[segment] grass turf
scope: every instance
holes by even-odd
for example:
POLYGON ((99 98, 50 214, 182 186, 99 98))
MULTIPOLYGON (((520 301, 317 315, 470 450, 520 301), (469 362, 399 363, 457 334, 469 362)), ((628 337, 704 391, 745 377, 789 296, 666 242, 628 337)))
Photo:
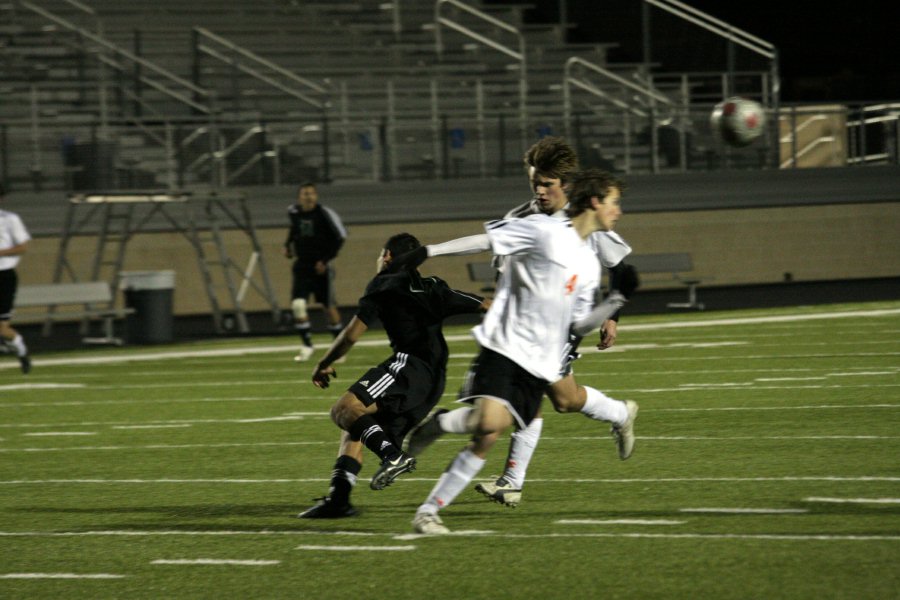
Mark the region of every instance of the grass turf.
MULTIPOLYGON (((336 521, 301 521, 294 516, 326 492, 339 438, 327 411, 342 389, 388 354, 381 332, 372 331, 338 369, 340 377, 328 391, 316 390, 307 379, 313 365, 293 363, 294 344, 285 338, 220 340, 167 347, 106 349, 36 356, 33 374, 21 377, 11 356, 1 362, 0 399, 0 598, 497 598, 890 598, 900 589, 900 303, 672 315, 625 319, 614 351, 588 352, 575 364, 578 381, 640 404, 635 455, 619 462, 606 425, 575 415, 545 414, 544 433, 532 463, 520 508, 512 510, 487 502, 470 487, 441 515, 454 534, 442 537, 411 536, 410 518, 465 439, 447 435, 420 457, 419 468, 382 492, 367 489, 377 461, 369 454, 353 498, 361 515, 336 521)), ((448 406, 476 347, 462 328, 453 328, 448 392, 440 404, 448 406)), ((503 469, 506 439, 492 452, 478 480, 491 479, 503 469)))

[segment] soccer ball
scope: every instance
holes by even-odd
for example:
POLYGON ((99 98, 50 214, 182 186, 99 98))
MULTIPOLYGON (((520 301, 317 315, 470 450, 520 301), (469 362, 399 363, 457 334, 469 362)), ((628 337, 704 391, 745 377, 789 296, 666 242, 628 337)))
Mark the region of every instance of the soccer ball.
POLYGON ((762 134, 766 121, 763 107, 755 101, 739 97, 729 97, 715 106, 710 117, 711 128, 726 144, 737 147, 747 146, 762 134))

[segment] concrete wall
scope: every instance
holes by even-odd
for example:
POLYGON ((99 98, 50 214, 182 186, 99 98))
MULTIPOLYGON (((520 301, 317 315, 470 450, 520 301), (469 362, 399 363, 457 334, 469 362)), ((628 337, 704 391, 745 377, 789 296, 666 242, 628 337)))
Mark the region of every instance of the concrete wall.
MULTIPOLYGON (((696 273, 704 277, 705 285, 717 286, 781 282, 789 272, 794 281, 809 281, 900 276, 900 203, 885 202, 753 209, 638 213, 624 215, 618 230, 638 253, 689 251, 693 255, 696 273)), ((350 225, 348 241, 336 262, 338 299, 341 305, 354 305, 374 272, 376 256, 383 242, 392 234, 407 230, 426 244, 482 232, 480 220, 363 225, 350 225)), ((180 315, 209 313, 210 305, 193 250, 185 238, 176 233, 146 233, 137 235, 128 245, 124 270, 174 269, 176 273, 175 312, 180 315)), ((290 262, 280 254, 286 228, 260 228, 257 232, 264 249, 264 258, 280 307, 289 307, 290 262)), ((59 246, 59 237, 43 237, 35 239, 20 266, 21 285, 52 282, 59 246)), ((446 257, 429 261, 422 270, 440 275, 454 287, 476 291, 476 285, 468 281, 465 263, 488 258, 485 254, 466 257, 446 257)), ((72 238, 67 255, 69 263, 80 273, 89 273, 96 242, 92 236, 72 238)), ((245 265, 249 258, 249 246, 243 233, 231 231, 224 233, 230 255, 238 264, 245 265)), ((245 311, 267 310, 270 306, 252 290, 244 302, 245 311)), ((228 307, 222 294, 223 310, 228 307)))

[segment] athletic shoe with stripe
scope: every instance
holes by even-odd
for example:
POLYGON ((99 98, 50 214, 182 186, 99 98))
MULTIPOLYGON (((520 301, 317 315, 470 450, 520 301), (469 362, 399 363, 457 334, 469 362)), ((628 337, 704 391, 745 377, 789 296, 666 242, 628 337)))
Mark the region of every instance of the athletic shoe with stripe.
POLYGON ((401 451, 400 455, 393 460, 384 460, 373 476, 369 487, 374 490, 381 490, 392 484, 395 479, 401 474, 414 471, 416 467, 416 457, 401 451))
POLYGON ((513 486, 506 477, 502 476, 494 482, 484 482, 476 485, 475 490, 494 502, 513 508, 517 506, 521 499, 522 489, 513 487, 513 486))
POLYGON ((437 514, 423 513, 416 513, 412 523, 415 532, 423 534, 436 535, 448 534, 451 531, 445 526, 440 518, 437 514))
POLYGON ((638 411, 638 403, 629 400, 625 402, 628 414, 627 418, 624 424, 620 425, 613 425, 611 428, 611 433, 616 443, 620 460, 627 460, 631 455, 635 444, 634 425, 638 411))

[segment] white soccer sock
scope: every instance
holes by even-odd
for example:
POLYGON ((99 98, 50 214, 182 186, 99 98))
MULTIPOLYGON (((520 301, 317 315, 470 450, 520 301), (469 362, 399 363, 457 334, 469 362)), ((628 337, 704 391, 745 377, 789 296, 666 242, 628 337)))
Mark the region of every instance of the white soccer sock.
POLYGON ((450 504, 475 477, 484 465, 486 459, 478 458, 470 449, 463 449, 455 458, 441 476, 424 503, 417 509, 417 513, 437 514, 438 510, 450 504))
POLYGON ((580 412, 593 419, 597 420, 608 421, 619 425, 624 424, 628 417, 627 407, 623 401, 615 400, 607 396, 600 391, 590 387, 584 386, 587 393, 587 397, 585 403, 580 412))
POLYGON ((447 433, 464 434, 471 432, 468 426, 468 421, 474 408, 470 406, 465 406, 460 408, 438 415, 437 420, 441 430, 447 433))
POLYGON ((15 349, 18 356, 26 356, 28 352, 27 353, 27 348, 21 335, 19 333, 10 343, 15 349))
POLYGON ((515 432, 511 436, 510 448, 503 476, 516 488, 521 489, 524 483, 527 469, 540 437, 543 423, 543 418, 534 418, 526 428, 515 432))

